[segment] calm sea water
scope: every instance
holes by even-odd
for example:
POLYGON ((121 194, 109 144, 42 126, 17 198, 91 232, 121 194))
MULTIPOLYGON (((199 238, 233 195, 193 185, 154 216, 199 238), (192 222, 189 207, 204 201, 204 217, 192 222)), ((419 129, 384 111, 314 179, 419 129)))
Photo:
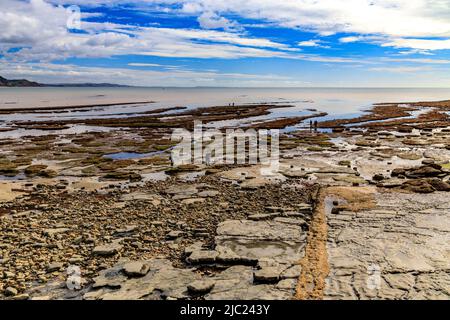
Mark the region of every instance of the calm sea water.
MULTIPOLYGON (((35 109, 46 107, 114 103, 123 103, 141 101, 154 101, 154 103, 148 103, 140 105, 123 105, 107 107, 99 107, 87 110, 75 110, 58 113, 49 112, 37 113, 27 113, 0 115, 0 126, 6 126, 10 121, 19 120, 52 120, 97 118, 112 117, 127 117, 136 115, 140 112, 161 108, 180 106, 192 108, 220 105, 267 102, 295 105, 291 108, 274 109, 270 115, 259 118, 239 120, 243 122, 271 118, 298 116, 312 113, 311 109, 323 112, 329 112, 328 116, 319 120, 335 118, 347 118, 356 116, 368 109, 375 103, 394 102, 429 101, 450 99, 450 89, 432 88, 295 88, 0 88, 0 109, 11 108, 26 108, 35 109)), ((224 125, 236 124, 228 122, 224 125)), ((215 123, 217 127, 223 123, 215 123)))
MULTIPOLYGON (((431 100, 450 99, 450 89, 434 88, 409 88, 405 89, 387 88, 0 88, 0 108, 34 108, 52 106, 68 106, 72 105, 149 100, 168 105, 209 105, 218 104, 279 101, 313 100, 315 105, 321 104, 325 107, 335 104, 344 105, 350 110, 356 110, 359 106, 377 102, 394 102, 424 100, 431 100)), ((341 112, 337 107, 335 112, 341 112)))

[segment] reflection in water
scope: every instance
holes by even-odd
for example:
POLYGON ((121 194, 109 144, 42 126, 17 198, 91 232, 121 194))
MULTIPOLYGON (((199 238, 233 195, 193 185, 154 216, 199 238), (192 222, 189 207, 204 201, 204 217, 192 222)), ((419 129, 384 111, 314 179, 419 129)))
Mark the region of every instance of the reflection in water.
MULTIPOLYGON (((247 119, 210 123, 211 127, 233 126, 246 123, 280 118, 310 115, 315 112, 327 112, 328 116, 313 120, 326 120, 358 117, 374 103, 437 100, 450 99, 450 89, 403 89, 363 88, 358 89, 344 88, 1 88, 0 93, 0 109, 17 108, 32 108, 34 112, 38 107, 81 105, 113 103, 125 103, 120 105, 82 109, 60 110, 53 112, 46 111, 41 113, 31 112, 25 113, 1 114, 0 128, 8 127, 8 122, 15 121, 43 121, 54 120, 108 118, 116 118, 137 116, 141 113, 157 109, 183 106, 189 109, 200 107, 263 103, 290 104, 292 108, 272 109, 269 115, 247 119), (137 105, 125 105, 133 101, 154 101, 154 103, 148 103, 137 105), (13 101, 14 105, 7 104, 13 101)), ((75 126, 66 130, 46 132, 41 130, 30 130, 20 129, 10 132, 0 132, 0 138, 18 138, 27 135, 64 134, 109 130, 104 128, 89 129, 82 126, 75 126)), ((288 132, 307 127, 309 120, 304 123, 289 127, 283 131, 288 132)), ((180 110, 173 110, 164 113, 170 115, 180 112, 180 110)), ((417 116, 414 112, 411 116, 417 116)))

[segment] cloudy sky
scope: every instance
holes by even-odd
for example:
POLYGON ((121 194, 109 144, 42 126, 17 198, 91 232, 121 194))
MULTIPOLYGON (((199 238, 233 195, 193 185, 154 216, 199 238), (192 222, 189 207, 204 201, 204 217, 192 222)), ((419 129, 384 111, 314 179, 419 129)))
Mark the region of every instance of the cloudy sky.
POLYGON ((26 78, 46 83, 75 82, 107 82, 146 86, 274 86, 391 87, 450 87, 450 0, 169 0, 0 0, 0 75, 9 78, 26 78))

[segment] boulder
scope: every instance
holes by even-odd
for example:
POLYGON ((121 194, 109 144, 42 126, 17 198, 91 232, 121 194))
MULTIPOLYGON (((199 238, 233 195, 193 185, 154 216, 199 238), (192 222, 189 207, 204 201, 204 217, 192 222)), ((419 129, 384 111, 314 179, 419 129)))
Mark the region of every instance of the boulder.
POLYGON ((418 193, 424 193, 424 194, 428 193, 432 193, 437 190, 436 189, 424 179, 418 179, 414 180, 410 180, 405 182, 401 187, 403 189, 411 192, 418 193))
POLYGON ((436 167, 431 165, 429 166, 423 166, 417 169, 411 169, 406 172, 406 176, 409 178, 417 178, 432 177, 436 177, 442 174, 442 171, 436 167))

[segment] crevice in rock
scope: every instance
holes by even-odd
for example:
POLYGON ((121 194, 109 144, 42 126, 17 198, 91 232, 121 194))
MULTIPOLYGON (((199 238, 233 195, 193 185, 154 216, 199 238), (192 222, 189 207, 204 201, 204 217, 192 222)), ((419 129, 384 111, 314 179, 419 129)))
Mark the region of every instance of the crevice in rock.
POLYGON ((325 202, 327 195, 327 190, 321 187, 315 199, 315 204, 307 239, 307 243, 305 249, 305 256, 300 262, 302 269, 297 285, 295 298, 302 300, 314 300, 323 299, 325 284, 325 280, 329 272, 328 256, 327 251, 328 226, 327 224, 325 202))

